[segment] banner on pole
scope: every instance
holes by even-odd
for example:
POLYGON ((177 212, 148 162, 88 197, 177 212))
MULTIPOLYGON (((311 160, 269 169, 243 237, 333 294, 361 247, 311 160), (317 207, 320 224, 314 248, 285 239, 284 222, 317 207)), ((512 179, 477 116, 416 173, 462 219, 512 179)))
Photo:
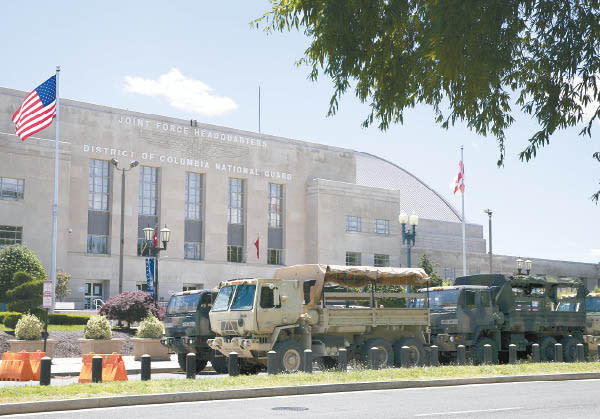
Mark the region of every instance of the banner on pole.
POLYGON ((45 280, 43 284, 43 302, 42 307, 45 308, 51 308, 52 306, 52 280, 45 280))
POLYGON ((152 295, 154 295, 154 259, 152 258, 146 258, 146 283, 147 287, 146 291, 152 295))

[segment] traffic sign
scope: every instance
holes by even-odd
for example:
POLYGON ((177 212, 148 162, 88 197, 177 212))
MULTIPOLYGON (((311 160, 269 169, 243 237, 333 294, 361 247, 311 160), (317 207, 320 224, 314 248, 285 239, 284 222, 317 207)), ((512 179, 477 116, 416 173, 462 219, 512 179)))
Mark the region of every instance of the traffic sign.
POLYGON ((52 306, 52 281, 50 280, 45 280, 43 286, 43 308, 51 308, 52 306))

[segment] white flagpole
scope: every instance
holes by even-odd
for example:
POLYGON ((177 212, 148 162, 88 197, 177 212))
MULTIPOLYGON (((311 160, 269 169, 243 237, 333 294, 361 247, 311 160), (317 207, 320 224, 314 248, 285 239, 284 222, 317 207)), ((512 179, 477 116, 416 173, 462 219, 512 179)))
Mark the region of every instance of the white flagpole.
POLYGON ((462 175, 461 185, 462 187, 461 193, 462 209, 462 249, 463 255, 462 259, 463 269, 463 276, 467 276, 466 252, 466 232, 465 215, 464 196, 465 186, 464 188, 465 181, 464 168, 463 151, 463 147, 461 144, 461 153, 462 175))
POLYGON ((58 212, 58 187, 59 165, 59 122, 60 116, 59 93, 59 78, 60 66, 56 66, 56 112, 55 125, 56 129, 55 142, 54 182, 53 214, 52 221, 52 237, 51 258, 50 275, 52 283, 52 304, 49 313, 54 314, 55 301, 56 273, 57 234, 58 212))

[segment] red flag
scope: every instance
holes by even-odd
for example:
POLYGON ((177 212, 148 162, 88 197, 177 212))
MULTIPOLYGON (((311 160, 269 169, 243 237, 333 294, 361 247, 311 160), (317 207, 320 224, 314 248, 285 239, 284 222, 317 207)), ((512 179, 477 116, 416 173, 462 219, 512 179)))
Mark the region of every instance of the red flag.
POLYGON ((460 193, 464 193, 465 186, 464 183, 464 166, 462 161, 463 160, 459 161, 459 172, 456 177, 453 183, 453 193, 455 194, 460 191, 460 193))
POLYGON ((254 243, 254 244, 256 248, 257 255, 257 259, 259 259, 259 237, 257 237, 257 239, 254 243))
POLYGON ((157 228, 155 228, 154 231, 153 239, 154 243, 154 247, 157 248, 159 247, 158 236, 157 232, 157 228))

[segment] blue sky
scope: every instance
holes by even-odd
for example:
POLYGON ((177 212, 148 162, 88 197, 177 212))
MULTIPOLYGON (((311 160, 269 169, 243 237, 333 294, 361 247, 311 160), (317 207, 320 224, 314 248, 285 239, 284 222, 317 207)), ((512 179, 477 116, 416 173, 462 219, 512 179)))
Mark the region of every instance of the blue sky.
POLYGON ((536 128, 533 119, 516 112, 516 122, 507 133, 505 167, 497 168, 498 149, 494 139, 477 136, 460 123, 446 131, 435 125, 432 109, 421 107, 406 113, 405 122, 381 133, 375 128, 364 129, 359 126, 368 113, 368 105, 360 103, 351 93, 345 97, 336 116, 326 117, 332 86, 324 77, 316 83, 307 80, 308 68, 294 66, 308 44, 308 40, 298 32, 269 35, 250 27, 249 22, 267 10, 270 4, 265 1, 127 1, 59 1, 3 2, 0 8, 4 17, 0 32, 3 65, 0 71, 0 86, 29 91, 52 74, 57 63, 62 67, 60 88, 62 97, 115 107, 188 119, 253 131, 258 131, 257 90, 260 83, 262 92, 262 131, 269 134, 339 146, 372 153, 393 161, 416 175, 460 208, 460 199, 452 195, 448 186, 456 175, 461 143, 465 146, 466 193, 465 200, 467 221, 484 224, 484 234, 487 239, 487 217, 482 210, 490 207, 494 212, 493 253, 600 263, 600 208, 588 199, 599 186, 600 164, 591 158, 592 152, 600 150, 600 124, 595 124, 592 138, 578 136, 579 129, 573 128, 554 135, 549 146, 527 165, 519 161, 518 154, 536 128))

